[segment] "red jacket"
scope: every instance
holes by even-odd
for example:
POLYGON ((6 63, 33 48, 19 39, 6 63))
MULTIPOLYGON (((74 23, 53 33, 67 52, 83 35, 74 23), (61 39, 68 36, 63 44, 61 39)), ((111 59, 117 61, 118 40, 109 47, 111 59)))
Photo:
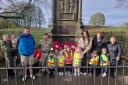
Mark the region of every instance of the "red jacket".
POLYGON ((34 50, 34 55, 33 53, 34 57, 34 58, 39 59, 41 59, 41 53, 40 48, 39 50, 38 48, 34 50))

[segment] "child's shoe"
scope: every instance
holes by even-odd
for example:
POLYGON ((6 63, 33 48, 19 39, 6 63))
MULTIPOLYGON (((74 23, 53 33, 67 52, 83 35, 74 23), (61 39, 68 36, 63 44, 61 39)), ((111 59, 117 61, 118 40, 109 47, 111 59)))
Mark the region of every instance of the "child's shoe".
POLYGON ((84 75, 82 74, 84 73, 80 72, 81 75, 84 75))
POLYGON ((102 77, 106 77, 107 75, 108 74, 104 73, 103 72, 102 77))
POLYGON ((82 74, 84 75, 88 74, 86 73, 82 74))
POLYGON ((62 74, 61 72, 62 76, 64 75, 63 71, 62 74))
POLYGON ((35 76, 34 75, 30 75, 30 78, 34 80, 35 78, 35 76))
POLYGON ((64 73, 60 72, 60 76, 63 76, 63 74, 64 73))
POLYGON ((22 80, 23 82, 27 79, 27 75, 23 76, 22 80))
POLYGON ((61 76, 61 72, 59 72, 58 75, 61 76))

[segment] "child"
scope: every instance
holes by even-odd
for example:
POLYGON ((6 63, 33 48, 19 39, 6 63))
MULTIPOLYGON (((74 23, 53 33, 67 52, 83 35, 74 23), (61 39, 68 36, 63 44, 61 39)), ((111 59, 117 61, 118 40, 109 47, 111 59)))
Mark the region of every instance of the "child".
POLYGON ((94 67, 98 66, 99 60, 99 56, 97 51, 93 51, 93 54, 92 52, 91 57, 89 61, 89 66, 93 68, 90 68, 91 75, 93 76, 93 74, 97 74, 96 73, 96 69, 94 67), (94 72, 95 70, 95 73, 94 72))
POLYGON ((71 65, 72 66, 73 53, 68 45, 65 49, 64 54, 65 62, 65 66, 67 66, 65 70, 66 70, 65 74, 68 75, 70 75, 72 71, 71 65))
POLYGON ((39 48, 36 48, 34 51, 33 55, 36 61, 37 60, 41 62, 41 56, 42 58, 41 52, 39 48))
POLYGON ((107 49, 106 48, 102 48, 102 54, 100 56, 100 66, 104 68, 101 68, 102 76, 102 77, 106 77, 107 75, 107 70, 108 72, 107 66, 109 65, 110 59, 109 55, 107 53, 107 49))
POLYGON ((58 67, 59 65, 58 71, 60 76, 63 76, 64 72, 64 68, 62 68, 64 65, 64 56, 63 51, 60 51, 58 57, 58 67))
MULTIPOLYGON (((41 56, 42 58, 41 52, 39 48, 35 48, 33 55, 34 59, 34 62, 33 67, 37 67, 41 66, 42 60, 41 56)), ((35 73, 39 72, 39 69, 33 69, 33 73, 35 73)))
POLYGON ((76 47, 73 57, 73 61, 74 71, 74 76, 78 75, 79 77, 80 73, 80 67, 79 69, 80 65, 81 59, 83 55, 82 54, 82 49, 80 47, 76 47))
POLYGON ((53 49, 51 47, 51 50, 48 57, 48 61, 49 71, 49 76, 50 78, 54 78, 55 76, 55 67, 54 69, 55 63, 55 57, 53 49))

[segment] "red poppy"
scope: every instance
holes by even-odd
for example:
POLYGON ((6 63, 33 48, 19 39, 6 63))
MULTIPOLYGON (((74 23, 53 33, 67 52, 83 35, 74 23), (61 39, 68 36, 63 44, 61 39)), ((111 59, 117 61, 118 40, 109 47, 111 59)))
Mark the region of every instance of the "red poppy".
POLYGON ((66 46, 70 47, 70 43, 68 42, 63 43, 61 44, 61 48, 64 49, 66 48, 66 46))
POLYGON ((73 50, 74 51, 77 46, 77 43, 72 42, 70 43, 69 43, 71 50, 73 50))
POLYGON ((53 40, 52 45, 53 50, 60 50, 61 48, 61 46, 59 42, 58 41, 54 41, 53 40))

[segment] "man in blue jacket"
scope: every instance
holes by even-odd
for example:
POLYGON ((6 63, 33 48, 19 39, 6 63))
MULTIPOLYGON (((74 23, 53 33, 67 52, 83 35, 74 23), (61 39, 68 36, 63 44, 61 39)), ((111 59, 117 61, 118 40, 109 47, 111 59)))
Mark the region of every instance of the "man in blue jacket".
MULTIPOLYGON (((34 60, 33 56, 34 50, 34 48, 35 42, 33 37, 30 33, 30 28, 28 27, 24 27, 23 32, 18 38, 17 41, 17 46, 19 53, 21 57, 21 62, 24 67, 27 67, 27 66, 32 67, 34 60)), ((30 74, 30 78, 35 79, 35 76, 33 76, 32 68, 29 68, 30 74)), ((23 75, 22 81, 25 81, 27 77, 27 69, 25 68, 25 73, 24 71, 25 75, 24 77, 23 75)))

